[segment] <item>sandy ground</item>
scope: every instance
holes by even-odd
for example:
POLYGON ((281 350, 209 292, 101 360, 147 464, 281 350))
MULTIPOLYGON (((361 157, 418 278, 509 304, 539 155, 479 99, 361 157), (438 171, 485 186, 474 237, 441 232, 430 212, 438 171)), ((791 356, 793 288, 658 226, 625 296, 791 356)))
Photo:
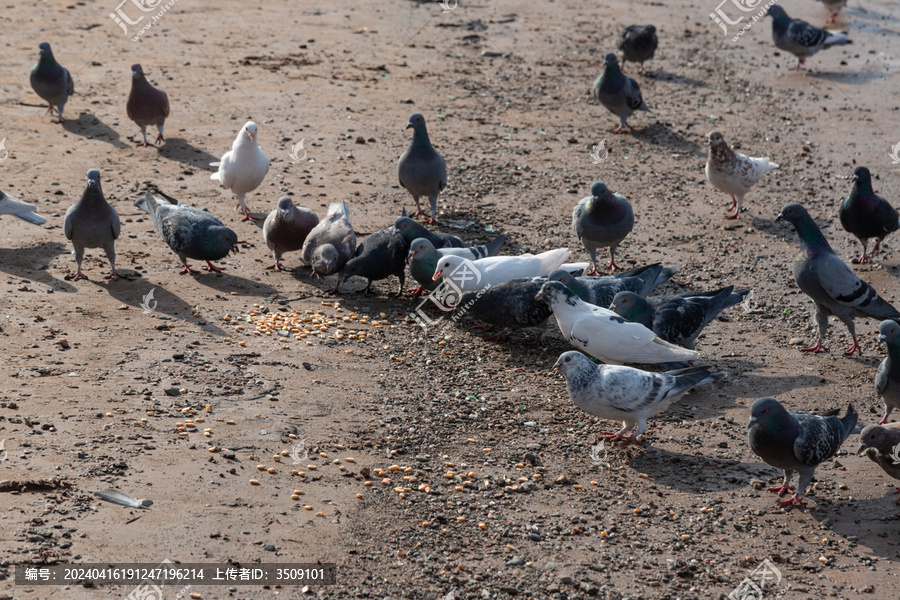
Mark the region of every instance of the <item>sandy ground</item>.
MULTIPOLYGON (((13 568, 41 562, 336 562, 339 585, 283 588, 194 586, 202 598, 705 598, 724 598, 768 557, 783 577, 765 598, 898 598, 898 510, 889 494, 894 484, 873 464, 852 454, 857 439, 820 468, 805 507, 783 510, 763 488, 780 476, 749 451, 745 434, 749 403, 768 394, 801 411, 856 406, 867 423, 882 410, 871 381, 882 352, 875 344, 876 321, 859 320, 864 356, 842 357, 850 337, 839 322, 829 329, 830 354, 802 355, 799 344, 813 342, 809 299, 795 288, 790 272, 797 235, 773 218, 788 200, 805 203, 845 260, 859 253, 858 243, 837 224, 837 205, 857 164, 872 169, 877 190, 897 205, 899 175, 888 154, 896 142, 900 9, 891 0, 852 0, 838 24, 855 42, 810 59, 811 73, 787 72, 794 60, 775 51, 766 19, 733 44, 709 18, 714 2, 485 2, 442 13, 438 2, 179 1, 136 43, 110 19, 114 4, 91 1, 7 4, 0 62, 1 133, 8 155, 0 164, 0 186, 10 195, 37 204, 49 221, 42 228, 3 218, 0 289, 4 294, 0 482, 0 598, 123 598, 130 587, 14 586, 13 568), (411 112, 424 113, 434 144, 447 158, 451 184, 439 203, 444 229, 481 244, 503 231, 511 253, 569 245, 584 260, 569 227, 571 209, 597 179, 632 199, 638 224, 619 251, 624 265, 665 262, 680 271, 661 293, 735 285, 755 289, 748 311, 736 306, 708 327, 697 348, 728 379, 696 391, 652 422, 642 448, 593 450, 598 432, 610 427, 570 405, 562 378, 547 375, 557 355, 569 348, 557 333, 545 348, 528 346, 526 332, 501 343, 484 342, 466 319, 439 341, 405 318, 419 301, 389 297, 396 280, 377 282, 374 297, 361 294, 365 282, 354 278, 335 302, 291 253, 286 274, 262 270, 272 262, 257 226, 239 222, 231 198, 208 177, 246 119, 255 119, 272 165, 263 186, 247 199, 253 212, 264 215, 284 192, 321 215, 333 200, 345 197, 360 235, 385 227, 413 201, 396 183, 396 159, 410 139, 405 125, 411 112), (242 253, 223 261, 224 274, 180 277, 176 259, 132 203, 146 181, 218 216, 239 233, 242 253), (633 132, 613 136, 614 119, 587 94, 623 25, 655 22, 661 46, 647 76, 637 76, 651 112, 632 117, 633 132), (101 169, 105 194, 123 218, 117 264, 129 280, 107 281, 103 252, 90 251, 84 265, 91 281, 68 282, 75 261, 61 228, 64 210, 79 197, 89 168, 101 169), (738 222, 724 220, 728 200, 704 181, 705 135, 715 128, 745 154, 770 156, 781 165, 749 194, 738 222), (124 114, 132 62, 168 94, 173 106, 164 147, 135 148, 139 130, 124 114), (51 124, 26 80, 41 40, 48 40, 77 83, 62 126, 51 124), (244 317, 321 310, 325 337, 256 336, 244 317), (92 493, 110 487, 154 501, 147 511, 101 502, 92 493), (610 157, 594 165, 589 151, 604 138, 610 157), (290 150, 302 138, 307 160, 293 165, 290 150), (296 463, 287 453, 301 440, 308 456, 296 463), (140 304, 151 289, 158 306, 146 313, 140 304)), ((900 291, 898 241, 890 238, 879 262, 856 270, 892 302, 900 291)), ((828 15, 817 1, 783 0, 787 12, 821 26, 828 15)))

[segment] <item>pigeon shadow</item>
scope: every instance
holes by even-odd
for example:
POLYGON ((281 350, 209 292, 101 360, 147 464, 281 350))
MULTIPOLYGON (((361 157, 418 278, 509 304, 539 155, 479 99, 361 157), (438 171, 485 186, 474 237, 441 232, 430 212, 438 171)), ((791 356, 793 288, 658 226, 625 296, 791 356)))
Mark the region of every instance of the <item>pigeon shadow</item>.
POLYGON ((632 129, 632 136, 641 141, 681 152, 705 156, 707 152, 697 144, 687 139, 657 121, 642 129, 632 129))
POLYGON ((167 138, 165 142, 162 146, 157 147, 158 154, 164 158, 185 164, 196 168, 203 172, 213 173, 210 169, 210 163, 219 161, 220 157, 214 156, 203 150, 193 146, 183 138, 167 138))
MULTIPOLYGON (((623 463, 629 468, 641 474, 645 474, 657 484, 696 494, 708 493, 711 486, 718 490, 735 489, 749 486, 751 477, 741 468, 745 463, 735 460, 673 452, 659 447, 647 446, 623 459, 623 463)), ((616 451, 610 448, 609 453, 616 451)))
POLYGON ((706 82, 688 77, 668 72, 659 68, 658 70, 653 71, 648 76, 648 78, 655 79, 662 82, 668 82, 695 87, 708 87, 706 82))
POLYGON ((830 82, 851 85, 861 85, 876 80, 888 77, 890 74, 886 72, 872 71, 842 72, 833 72, 809 71, 807 75, 812 78, 823 79, 830 82))
POLYGON ((47 269, 47 265, 57 257, 67 252, 67 247, 59 242, 46 242, 30 247, 10 249, 0 249, 0 270, 12 276, 40 283, 48 286, 55 291, 71 293, 76 292, 77 288, 64 280, 54 277, 47 269))
POLYGON ((820 496, 811 496, 810 500, 815 499, 816 505, 806 510, 809 516, 837 534, 849 538, 853 535, 856 543, 863 547, 867 547, 866 554, 872 553, 894 562, 900 562, 900 557, 895 540, 900 509, 893 501, 896 497, 887 492, 884 496, 865 499, 855 498, 849 502, 833 502, 820 496))
POLYGON ((104 123, 95 115, 88 113, 83 113, 75 120, 68 119, 63 121, 63 128, 69 132, 86 138, 95 139, 108 142, 120 149, 131 148, 132 146, 121 141, 119 133, 104 123))
POLYGON ((231 274, 227 272, 213 274, 205 273, 194 276, 197 282, 222 293, 230 294, 235 291, 237 296, 248 296, 252 297, 263 296, 271 296, 272 294, 281 293, 276 289, 262 283, 231 274))
POLYGON ((110 296, 119 302, 142 311, 142 317, 159 320, 162 316, 182 320, 215 335, 224 336, 225 332, 217 326, 208 322, 203 325, 198 324, 204 319, 193 318, 194 308, 174 293, 159 284, 152 285, 140 276, 129 282, 121 282, 121 285, 105 285, 97 283, 98 287, 105 289, 110 296))
POLYGON ((793 375, 785 376, 756 374, 752 372, 741 372, 739 376, 727 378, 722 382, 729 387, 729 396, 737 399, 748 398, 775 397, 799 389, 820 387, 829 383, 821 377, 814 375, 793 375))
POLYGON ((848 7, 843 10, 843 14, 850 15, 864 19, 867 19, 897 23, 900 22, 900 18, 895 17, 889 14, 881 13, 858 6, 856 7, 848 7))

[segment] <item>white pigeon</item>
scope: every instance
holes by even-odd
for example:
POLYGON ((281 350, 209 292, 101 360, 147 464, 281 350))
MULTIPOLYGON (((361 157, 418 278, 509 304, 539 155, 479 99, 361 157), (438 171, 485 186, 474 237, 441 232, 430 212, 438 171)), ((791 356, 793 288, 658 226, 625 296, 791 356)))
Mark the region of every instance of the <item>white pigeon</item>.
POLYGON ((558 281, 544 283, 535 299, 549 303, 564 338, 575 347, 609 364, 637 363, 648 364, 690 361, 699 358, 697 353, 663 340, 642 324, 629 322, 611 310, 586 303, 568 288, 558 281))
POLYGON ((27 204, 14 199, 0 191, 0 214, 8 214, 20 219, 36 225, 40 225, 46 222, 45 218, 35 213, 38 208, 34 205, 27 204))
POLYGON ((501 284, 512 279, 546 276, 552 271, 560 267, 571 253, 567 248, 560 248, 536 255, 528 254, 516 256, 494 256, 473 261, 457 256, 445 256, 438 263, 432 278, 436 281, 442 277, 450 280, 461 292, 477 291, 501 284))
POLYGON ((605 432, 599 437, 617 442, 623 447, 635 441, 647 428, 647 419, 662 412, 686 392, 694 387, 722 379, 724 374, 710 372, 711 366, 698 366, 660 373, 655 373, 625 366, 595 365, 584 353, 569 351, 560 355, 553 368, 566 376, 568 394, 573 403, 586 412, 599 418, 623 421, 623 427, 617 432, 605 432), (625 434, 636 427, 635 431, 629 435, 625 434))
POLYGON ((229 189, 237 196, 238 204, 234 209, 241 208, 244 215, 243 221, 249 220, 254 221, 259 219, 251 216, 245 203, 245 196, 257 188, 262 182, 269 168, 269 159, 257 144, 257 125, 249 120, 241 129, 232 145, 232 149, 224 154, 219 162, 210 163, 210 165, 219 167, 217 173, 211 175, 211 179, 219 181, 222 187, 229 189))
POLYGON ((726 143, 721 133, 715 131, 708 134, 709 153, 705 169, 706 176, 711 185, 717 189, 730 195, 733 201, 730 207, 730 211, 726 218, 731 219, 737 219, 741 209, 744 196, 766 173, 779 167, 767 157, 750 157, 734 152, 726 143))

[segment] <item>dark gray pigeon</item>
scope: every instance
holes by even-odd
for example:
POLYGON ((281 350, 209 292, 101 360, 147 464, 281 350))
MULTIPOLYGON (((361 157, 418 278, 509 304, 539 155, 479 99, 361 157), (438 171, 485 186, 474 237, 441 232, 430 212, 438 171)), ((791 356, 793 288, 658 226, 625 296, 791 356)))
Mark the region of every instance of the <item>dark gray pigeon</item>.
POLYGON ((885 414, 877 424, 881 425, 886 424, 893 409, 900 409, 900 325, 891 320, 883 320, 879 327, 879 342, 884 342, 887 347, 887 355, 880 364, 875 375, 875 385, 876 393, 883 398, 885 406, 885 414))
POLYGON ((157 197, 148 192, 134 203, 136 207, 149 214, 157 230, 167 244, 180 259, 184 267, 180 274, 195 274, 199 273, 188 267, 187 258, 206 261, 207 265, 203 267, 211 272, 217 272, 225 269, 213 265, 211 261, 225 258, 229 252, 238 253, 237 236, 235 232, 224 225, 218 218, 207 212, 182 203, 158 190, 153 190, 163 197, 157 197))
POLYGON ((74 83, 69 71, 57 63, 55 59, 49 43, 43 41, 39 46, 39 59, 32 69, 30 75, 30 84, 39 97, 48 103, 48 112, 52 117, 55 108, 58 118, 51 121, 55 123, 63 123, 63 110, 69 96, 74 94, 74 83))
MULTIPOLYGON (((456 307, 461 314, 471 316, 485 323, 502 328, 500 332, 486 337, 487 340, 500 340, 506 338, 510 329, 520 329, 534 327, 543 327, 553 312, 547 303, 534 299, 546 281, 545 277, 532 277, 530 278, 517 278, 483 290, 464 293, 456 307)), ((538 340, 542 343, 548 331, 544 330, 538 340)))
POLYGON ((337 273, 338 277, 335 287, 326 292, 336 294, 340 293, 340 286, 344 278, 344 268, 347 262, 356 255, 356 236, 349 219, 349 208, 345 201, 331 203, 326 218, 313 228, 307 237, 302 249, 302 258, 304 263, 311 267, 310 278, 314 275, 324 277, 337 273))
POLYGON ((822 416, 786 410, 775 398, 760 398, 752 404, 748 430, 748 440, 753 452, 770 465, 784 471, 784 480, 781 486, 768 489, 781 496, 792 490, 789 484, 794 471, 799 471, 800 479, 796 491, 790 498, 778 501, 781 505, 800 504, 803 500, 802 494, 811 480, 818 465, 836 454, 842 444, 852 432, 857 422, 857 415, 852 406, 848 406, 846 415, 842 418, 835 416, 822 416))
POLYGON ((616 294, 609 308, 630 321, 640 323, 649 328, 664 340, 689 349, 694 349, 697 336, 724 309, 742 302, 750 289, 734 289, 732 285, 718 290, 706 292, 689 292, 676 295, 660 296, 644 298, 630 291, 620 292, 616 294))
POLYGON ((575 277, 562 269, 551 272, 546 280, 560 282, 574 292, 584 301, 595 306, 608 307, 616 294, 622 291, 631 291, 644 298, 657 287, 672 277, 678 271, 673 267, 665 267, 658 263, 643 267, 639 267, 622 273, 599 277, 575 277))
POLYGON ((584 245, 590 256, 591 270, 587 275, 598 275, 596 255, 598 248, 609 248, 610 259, 606 269, 618 269, 615 260, 615 250, 621 241, 631 232, 634 225, 634 217, 631 205, 625 197, 611 192, 602 182, 594 182, 591 188, 591 195, 582 199, 573 210, 572 224, 575 235, 584 245))
POLYGON ((356 256, 348 261, 344 268, 344 273, 347 278, 354 275, 366 278, 369 282, 364 291, 371 294, 371 282, 383 279, 395 274, 401 281, 397 295, 402 295, 405 281, 405 273, 406 259, 409 249, 409 245, 393 225, 367 236, 357 247, 356 256))
POLYGON ((643 63, 648 60, 652 59, 658 46, 658 41, 655 26, 651 25, 629 25, 623 30, 618 48, 623 51, 623 57, 622 66, 624 67, 627 61, 637 62, 641 64, 639 73, 645 73, 643 63))
POLYGON ((120 220, 116 210, 106 201, 101 188, 99 169, 92 169, 87 172, 87 185, 80 199, 67 210, 64 222, 64 231, 66 238, 72 241, 77 265, 77 271, 72 280, 89 279, 83 273, 81 267, 85 248, 103 248, 111 267, 111 273, 104 278, 111 279, 115 277, 126 278, 115 269, 115 241, 120 233, 120 220))
POLYGON ((398 164, 398 176, 400 185, 412 195, 418 211, 412 216, 426 215, 420 205, 419 197, 428 197, 432 216, 423 222, 428 223, 435 223, 438 196, 447 185, 447 172, 444 158, 432 147, 428 134, 424 118, 421 114, 412 114, 409 119, 406 129, 413 129, 413 136, 409 146, 399 159, 398 164))
POLYGON ((620 133, 625 125, 628 117, 636 110, 649 110, 642 98, 639 86, 635 80, 626 76, 620 71, 617 58, 614 53, 608 53, 603 61, 604 71, 595 82, 593 89, 593 95, 605 108, 619 117, 620 123, 618 127, 612 130, 612 133, 620 133))
POLYGON ((45 218, 37 214, 37 206, 21 202, 0 191, 0 215, 7 214, 22 220, 36 225, 40 225, 46 222, 45 218))
POLYGON ((780 49, 791 53, 798 57, 798 65, 788 70, 800 70, 805 60, 821 50, 833 46, 853 43, 844 32, 831 32, 813 26, 803 20, 790 18, 782 7, 778 5, 772 5, 765 15, 773 17, 773 26, 772 30, 774 43, 780 49))
POLYGON ((410 291, 417 296, 425 291, 431 291, 439 286, 443 278, 434 281, 433 276, 440 258, 449 255, 459 256, 473 261, 483 258, 497 255, 505 242, 507 236, 500 234, 488 244, 465 248, 444 248, 436 249, 432 243, 426 238, 417 238, 412 242, 407 258, 410 273, 419 284, 418 288, 410 291))
POLYGON ((449 234, 430 231, 425 227, 406 216, 401 216, 395 221, 394 226, 403 236, 409 245, 418 238, 424 238, 431 242, 435 248, 448 248, 450 247, 463 248, 470 246, 457 236, 449 234))
MULTIPOLYGON (((856 454, 863 454, 879 466, 892 478, 900 480, 900 422, 883 425, 868 425, 860 433, 861 443, 856 454)), ((893 492, 893 494, 900 494, 900 487, 893 492)), ((900 496, 894 503, 900 504, 900 496)))
POLYGON ((849 196, 840 204, 839 217, 843 228, 858 238, 863 247, 863 255, 852 262, 867 263, 879 250, 882 242, 886 236, 900 228, 900 214, 885 199, 875 194, 873 190, 870 171, 865 167, 857 167, 851 178, 853 186, 849 196), (870 238, 876 238, 876 243, 871 254, 867 254, 867 246, 870 238))
POLYGON ((140 64, 133 64, 132 69, 132 79, 131 88, 126 105, 127 115, 140 127, 144 142, 137 144, 139 146, 150 146, 147 140, 146 127, 151 126, 157 127, 158 133, 155 143, 164 142, 164 124, 171 111, 166 93, 152 86, 145 77, 140 64))
POLYGON ((269 249, 273 252, 275 263, 265 269, 285 270, 281 263, 281 258, 284 253, 301 250, 309 234, 320 223, 316 214, 312 211, 304 207, 295 206, 290 196, 283 196, 279 201, 275 209, 270 212, 265 221, 262 230, 264 240, 269 249))
POLYGON ((857 351, 861 352, 853 321, 857 317, 870 317, 895 320, 900 319, 900 312, 880 297, 872 287, 857 276, 849 266, 836 256, 819 228, 802 205, 791 203, 783 207, 776 219, 788 221, 796 228, 803 251, 793 265, 793 276, 799 288, 815 301, 818 330, 817 345, 801 349, 810 352, 828 351, 823 343, 828 324, 828 315, 834 315, 846 325, 854 342, 845 354, 849 356, 857 351))

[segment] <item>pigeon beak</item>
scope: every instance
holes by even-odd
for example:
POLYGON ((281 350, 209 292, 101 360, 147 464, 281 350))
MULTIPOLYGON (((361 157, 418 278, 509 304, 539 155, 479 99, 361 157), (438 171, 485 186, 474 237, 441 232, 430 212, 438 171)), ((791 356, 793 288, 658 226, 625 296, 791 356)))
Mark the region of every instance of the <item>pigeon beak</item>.
POLYGON ((784 220, 784 217, 783 213, 779 213, 776 218, 775 221, 780 221, 784 220))
POLYGON ((409 262, 413 260, 416 254, 416 251, 410 251, 407 258, 407 262, 409 262))
POLYGON ((861 443, 858 448, 856 452, 857 456, 858 455, 862 454, 864 450, 866 450, 868 447, 863 443, 861 443))
POLYGON ((239 252, 239 248, 237 244, 235 243, 233 244, 232 245, 231 250, 233 254, 238 254, 239 252))
POLYGON ((413 128, 414 126, 414 124, 410 121, 407 125, 405 129, 413 128))
POLYGON ((132 71, 132 77, 133 79, 138 77, 138 75, 137 71, 132 71))
POLYGON ((849 181, 854 182, 858 181, 859 177, 858 176, 854 174, 849 181))
POLYGON ((538 301, 543 301, 545 298, 542 292, 537 292, 539 293, 535 296, 535 300, 538 301))
POLYGON ((883 343, 885 342, 887 338, 886 335, 882 334, 881 333, 878 337, 878 341, 879 343, 883 343))
POLYGON ((442 270, 440 270, 433 275, 433 281, 436 281, 440 279, 442 275, 442 270))
POLYGON ((286 219, 290 217, 291 210, 289 209, 282 209, 281 212, 282 217, 286 219))
POLYGON ((552 367, 550 375, 557 374, 562 365, 558 360, 557 363, 552 367))
POLYGON ((96 185, 97 184, 97 180, 95 179, 89 179, 91 178, 87 179, 87 183, 88 187, 92 187, 96 185))
POLYGON ((749 421, 748 424, 748 428, 754 425, 757 421, 758 420, 757 417, 753 416, 751 416, 749 421))
POLYGON ((255 141, 255 135, 251 132, 248 131, 248 137, 249 137, 251 141, 255 141))

